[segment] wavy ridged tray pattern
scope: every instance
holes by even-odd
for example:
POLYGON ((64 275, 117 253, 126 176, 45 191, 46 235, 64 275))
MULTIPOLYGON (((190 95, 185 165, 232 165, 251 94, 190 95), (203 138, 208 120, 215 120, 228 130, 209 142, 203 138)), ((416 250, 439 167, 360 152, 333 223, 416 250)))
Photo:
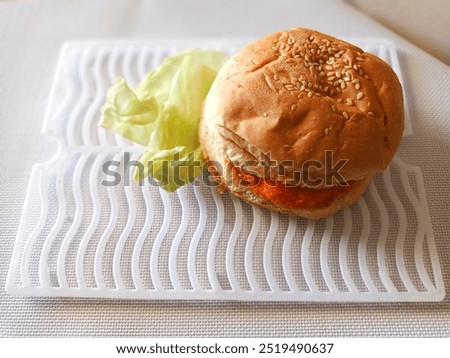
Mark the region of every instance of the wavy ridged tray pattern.
MULTIPOLYGON (((173 193, 164 192, 150 180, 140 185, 131 181, 125 162, 136 160, 144 149, 97 127, 99 111, 104 102, 107 89, 120 74, 133 86, 167 56, 185 47, 218 48, 232 55, 244 42, 221 41, 151 42, 141 41, 71 42, 63 47, 42 133, 53 136, 58 140, 58 151, 52 159, 33 168, 7 281, 7 291, 16 294, 43 296, 108 297, 134 299, 206 299, 296 301, 435 301, 444 298, 444 290, 421 171, 396 157, 388 169, 376 177, 370 188, 356 204, 329 218, 315 221, 278 214, 249 205, 227 194, 220 196, 206 175, 173 193), (104 164, 115 160, 124 185, 106 186, 104 164), (130 158, 123 157, 125 152, 130 153, 130 158)), ((394 46, 383 40, 352 40, 364 49, 375 53, 390 63, 400 76, 400 70, 394 46)), ((412 135, 411 124, 407 115, 405 135, 412 135)))

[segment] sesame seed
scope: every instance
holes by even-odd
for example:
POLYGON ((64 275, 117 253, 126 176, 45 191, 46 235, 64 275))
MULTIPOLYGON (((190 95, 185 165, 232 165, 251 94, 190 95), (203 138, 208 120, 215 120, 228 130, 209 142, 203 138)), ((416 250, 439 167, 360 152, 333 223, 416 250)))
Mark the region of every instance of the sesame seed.
POLYGON ((341 81, 340 87, 341 89, 345 89, 346 87, 346 85, 344 81, 342 83, 341 81))
POLYGON ((359 83, 359 79, 356 79, 352 80, 352 83, 354 84, 359 83))
POLYGON ((263 114, 264 117, 267 117, 268 115, 265 111, 263 114))
POLYGON ((332 96, 334 95, 334 90, 332 89, 331 88, 329 93, 331 97, 332 96))
POLYGON ((278 75, 276 73, 274 76, 274 80, 278 81, 279 79, 278 75))
POLYGON ((329 90, 329 86, 325 86, 323 89, 324 92, 328 92, 329 90))
POLYGON ((314 41, 315 37, 314 39, 314 36, 311 35, 309 39, 312 41, 314 41))
POLYGON ((364 75, 364 78, 369 79, 369 76, 368 75, 364 75))
POLYGON ((324 67, 328 70, 332 70, 334 68, 330 65, 326 65, 328 66, 324 67))
POLYGON ((297 107, 296 104, 294 104, 291 106, 291 110, 294 111, 295 111, 297 107))
POLYGON ((304 98, 303 97, 303 95, 301 92, 300 95, 299 93, 297 97, 300 99, 304 98))
POLYGON ((319 93, 315 93, 315 96, 320 97, 321 97, 321 94, 319 93))
POLYGON ((353 68, 356 72, 358 70, 358 66, 355 64, 354 66, 353 64, 353 68))
POLYGON ((325 77, 326 76, 325 72, 321 71, 320 73, 319 71, 319 77, 325 77))
POLYGON ((346 101, 347 105, 351 105, 349 106, 353 105, 353 103, 352 99, 348 98, 347 99, 346 101))
POLYGON ((344 111, 342 114, 345 119, 348 119, 349 117, 348 113, 344 111))
POLYGON ((360 57, 356 57, 356 60, 359 61, 364 61, 364 58, 360 57))
POLYGON ((362 92, 358 92, 357 97, 356 95, 357 100, 359 100, 363 97, 363 93, 362 92))
POLYGON ((347 77, 342 78, 345 79, 343 80, 347 82, 351 80, 349 79, 351 78, 347 77))
POLYGON ((374 113, 372 112, 368 112, 367 114, 369 115, 367 116, 374 117, 374 113))
POLYGON ((333 105, 332 104, 331 108, 333 112, 336 112, 336 107, 333 105))
POLYGON ((365 73, 361 70, 359 70, 358 74, 359 72, 359 75, 363 76, 364 74, 365 73))
POLYGON ((355 85, 355 89, 359 90, 361 86, 359 85, 361 84, 357 83, 355 85))
POLYGON ((335 73, 337 78, 341 78, 341 73, 337 71, 335 73))
POLYGON ((336 58, 340 58, 340 56, 337 52, 336 54, 334 54, 335 59, 336 58))
POLYGON ((312 82, 308 82, 308 88, 311 89, 312 89, 313 85, 312 82))
POLYGON ((333 76, 334 74, 334 72, 327 72, 327 76, 333 76))
POLYGON ((325 134, 325 136, 327 136, 329 132, 329 128, 325 128, 324 132, 325 134))
POLYGON ((342 93, 342 89, 339 87, 337 87, 336 90, 339 94, 342 93))
POLYGON ((313 92, 308 92, 308 98, 311 98, 313 96, 313 92))
POLYGON ((332 76, 328 77, 328 80, 331 81, 335 80, 335 76, 332 76))
POLYGON ((340 98, 338 98, 337 101, 338 103, 342 103, 342 99, 340 98))

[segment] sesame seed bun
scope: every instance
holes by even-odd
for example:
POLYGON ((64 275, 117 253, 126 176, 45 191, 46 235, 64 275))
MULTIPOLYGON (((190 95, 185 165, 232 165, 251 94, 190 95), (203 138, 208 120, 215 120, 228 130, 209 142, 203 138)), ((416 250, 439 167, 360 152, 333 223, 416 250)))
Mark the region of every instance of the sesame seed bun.
POLYGON ((309 29, 297 28, 272 34, 246 46, 222 67, 205 100, 200 132, 200 138, 205 158, 214 163, 211 170, 222 187, 250 202, 277 211, 313 218, 325 217, 352 203, 366 190, 374 174, 383 170, 389 165, 401 141, 404 119, 402 89, 397 77, 389 65, 377 57, 341 40, 309 29), (283 191, 299 172, 309 180, 298 180, 296 185, 306 190, 315 189, 318 197, 331 186, 346 186, 345 190, 335 190, 336 195, 325 203, 306 202, 287 200, 284 206, 273 187, 278 185, 283 191), (263 178, 273 188, 255 188, 232 173, 237 167, 240 176, 250 174, 256 179, 263 178), (339 178, 330 177, 330 155, 333 163, 345 163, 339 167, 339 178))

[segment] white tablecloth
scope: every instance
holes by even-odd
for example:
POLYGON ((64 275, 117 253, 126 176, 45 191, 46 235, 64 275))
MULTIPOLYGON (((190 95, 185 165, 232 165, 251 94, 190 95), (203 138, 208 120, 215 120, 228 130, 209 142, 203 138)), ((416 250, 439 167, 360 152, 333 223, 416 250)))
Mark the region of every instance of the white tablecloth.
POLYGON ((389 38, 397 44, 411 114, 414 134, 403 141, 401 151, 407 151, 414 160, 413 164, 421 167, 424 176, 434 232, 438 247, 445 284, 450 288, 450 222, 449 218, 450 188, 450 104, 447 87, 450 82, 450 71, 448 67, 340 1, 212 1, 202 0, 180 1, 102 1, 86 0, 82 1, 52 1, 0 3, 0 161, 2 165, 0 172, 0 330, 0 336, 181 336, 238 337, 357 336, 414 336, 429 337, 450 336, 450 299, 435 303, 346 304, 279 303, 131 301, 59 298, 34 298, 10 296, 5 291, 4 286, 32 165, 51 157, 54 143, 40 132, 59 50, 64 41, 72 39, 136 38, 257 37, 271 32, 296 26, 309 27, 341 37, 389 38))

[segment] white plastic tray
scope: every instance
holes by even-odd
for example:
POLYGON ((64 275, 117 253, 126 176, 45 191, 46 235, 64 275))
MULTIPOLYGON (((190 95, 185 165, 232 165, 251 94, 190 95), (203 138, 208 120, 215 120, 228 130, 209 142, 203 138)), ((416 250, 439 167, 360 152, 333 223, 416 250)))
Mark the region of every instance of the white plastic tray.
MULTIPOLYGON (((397 156, 387 171, 377 176, 367 192, 356 204, 327 219, 315 221, 281 215, 251 206, 227 194, 221 196, 211 187, 200 181, 169 194, 147 181, 142 187, 130 180, 131 186, 106 187, 100 183, 106 178, 102 166, 108 160, 117 160, 122 169, 125 151, 132 153, 132 161, 139 157, 144 149, 97 127, 99 111, 104 102, 107 89, 119 74, 134 86, 166 56, 186 47, 219 48, 232 55, 245 41, 216 40, 170 42, 126 41, 71 42, 63 47, 42 133, 54 136, 58 142, 57 152, 50 162, 34 165, 31 177, 8 276, 6 288, 9 293, 37 296, 107 297, 133 299, 188 299, 278 301, 435 301, 443 299, 445 293, 420 169, 406 164, 397 156)), ((350 40, 385 59, 401 75, 394 46, 385 40, 350 40)), ((405 135, 412 135, 411 123, 407 114, 405 135)))

